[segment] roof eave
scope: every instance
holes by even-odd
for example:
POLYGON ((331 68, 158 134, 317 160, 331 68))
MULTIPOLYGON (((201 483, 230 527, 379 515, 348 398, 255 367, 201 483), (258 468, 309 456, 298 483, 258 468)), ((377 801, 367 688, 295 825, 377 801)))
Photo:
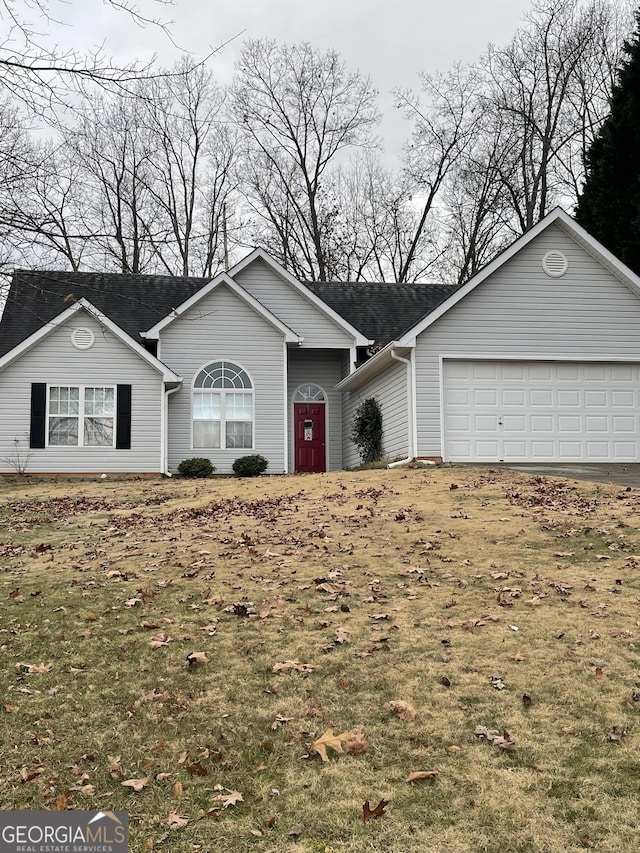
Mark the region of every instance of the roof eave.
POLYGON ((335 386, 338 391, 353 391, 372 379, 385 369, 396 361, 391 353, 396 352, 403 354, 411 350, 414 346, 410 344, 401 343, 397 341, 391 341, 367 361, 348 376, 343 379, 335 386))

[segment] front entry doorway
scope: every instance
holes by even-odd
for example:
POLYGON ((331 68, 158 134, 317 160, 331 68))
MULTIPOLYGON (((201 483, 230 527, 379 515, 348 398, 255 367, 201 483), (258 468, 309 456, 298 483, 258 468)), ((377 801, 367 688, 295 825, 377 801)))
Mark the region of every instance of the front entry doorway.
POLYGON ((325 393, 316 385, 305 385, 296 391, 294 398, 294 444, 295 472, 300 473, 321 473, 326 471, 326 437, 325 433, 326 411, 325 393))

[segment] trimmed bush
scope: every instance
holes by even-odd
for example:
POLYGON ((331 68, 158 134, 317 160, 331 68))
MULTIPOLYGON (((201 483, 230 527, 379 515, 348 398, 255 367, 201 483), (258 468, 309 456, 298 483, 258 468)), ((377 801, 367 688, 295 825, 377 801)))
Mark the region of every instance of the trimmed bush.
POLYGON ((383 456, 382 441, 383 430, 382 425, 382 413, 376 399, 372 397, 365 400, 358 408, 352 425, 351 438, 358 448, 361 457, 364 463, 372 463, 378 461, 383 456))
POLYGON ((178 467, 178 471, 182 476, 190 478, 203 478, 207 477, 215 471, 215 467, 207 457, 195 457, 181 461, 178 467))
POLYGON ((263 473, 268 468, 268 460, 261 455, 257 454, 251 454, 239 458, 234 461, 232 467, 235 474, 240 477, 248 477, 257 476, 263 473))

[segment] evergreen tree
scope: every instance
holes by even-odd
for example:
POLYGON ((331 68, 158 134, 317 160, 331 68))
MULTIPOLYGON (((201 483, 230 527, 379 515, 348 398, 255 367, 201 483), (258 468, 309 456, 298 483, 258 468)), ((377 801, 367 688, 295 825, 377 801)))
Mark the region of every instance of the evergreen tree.
POLYGON ((636 26, 633 35, 623 44, 624 57, 610 98, 610 113, 603 123, 586 156, 586 177, 575 212, 576 219, 583 227, 633 270, 640 275, 640 9, 635 12, 636 26))

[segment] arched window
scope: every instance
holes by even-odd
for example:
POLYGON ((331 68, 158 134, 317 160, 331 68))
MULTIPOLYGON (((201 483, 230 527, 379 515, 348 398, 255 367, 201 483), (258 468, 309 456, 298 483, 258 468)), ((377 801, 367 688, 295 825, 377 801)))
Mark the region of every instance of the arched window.
POLYGON ((326 398, 323 390, 318 386, 311 384, 305 384, 296 390, 294 397, 294 403, 325 402, 326 398))
POLYGON ((193 448, 253 448, 253 423, 254 419, 253 386, 250 378, 244 369, 233 363, 225 361, 216 361, 203 368, 196 376, 193 383, 193 448))

